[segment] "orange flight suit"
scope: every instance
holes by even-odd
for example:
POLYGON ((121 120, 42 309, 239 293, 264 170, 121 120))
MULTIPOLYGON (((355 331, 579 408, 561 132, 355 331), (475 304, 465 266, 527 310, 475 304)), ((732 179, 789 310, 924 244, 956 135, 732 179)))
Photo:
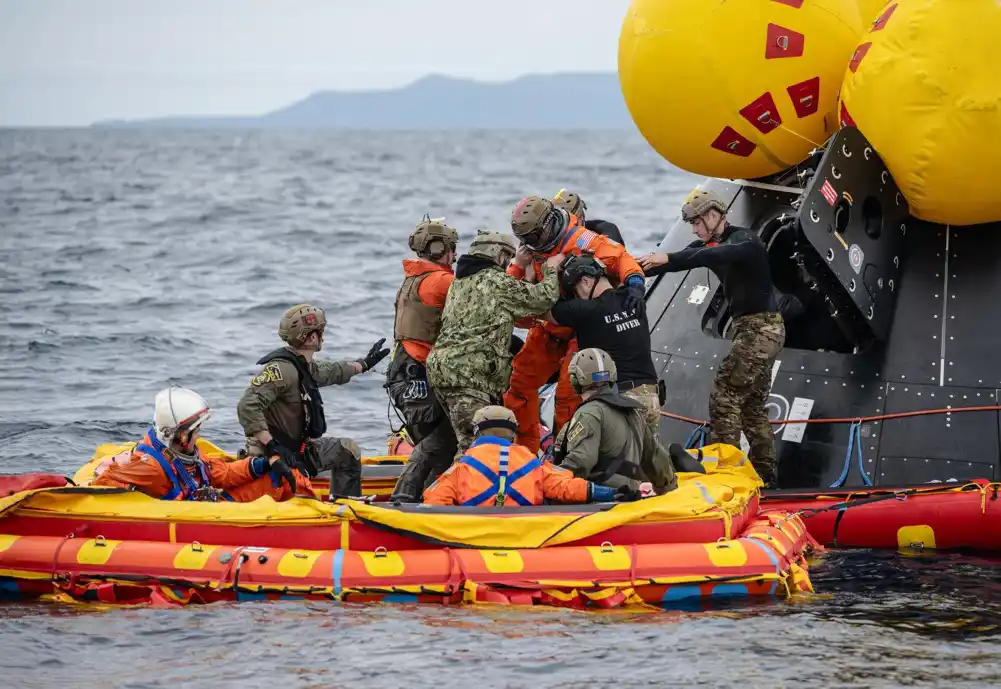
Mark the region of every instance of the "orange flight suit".
MULTIPOLYGON (((289 500, 293 495, 284 481, 279 482, 269 473, 257 476, 252 469, 253 458, 229 462, 213 457, 202 458, 203 466, 183 464, 176 461, 170 461, 164 453, 165 447, 149 431, 127 458, 117 458, 93 481, 91 485, 131 488, 160 499, 177 500, 194 500, 191 487, 203 487, 205 483, 224 492, 219 499, 240 502, 249 502, 268 494, 276 501, 289 500), (187 477, 180 475, 181 470, 187 473, 187 477)), ((309 479, 298 470, 293 469, 297 485, 297 495, 315 497, 309 479)))
MULTIPOLYGON (((510 386, 504 397, 504 405, 515 413, 518 423, 517 442, 535 453, 539 450, 540 430, 538 389, 559 369, 562 385, 558 385, 553 430, 554 435, 569 420, 580 401, 569 386, 568 366, 570 358, 567 354, 570 342, 574 339, 574 329, 547 323, 531 326, 523 348, 513 359, 510 386)), ((532 266, 537 279, 542 279, 541 267, 549 257, 562 253, 578 255, 585 251, 591 252, 606 265, 609 280, 615 285, 624 284, 630 276, 636 275, 642 278, 644 274, 638 263, 620 244, 583 226, 576 216, 572 216, 569 225, 560 241, 550 251, 534 254, 532 266)), ((525 269, 512 262, 507 272, 516 278, 524 279, 525 269)))
POLYGON ((493 507, 497 505, 498 496, 502 495, 502 506, 522 506, 541 505, 545 499, 566 503, 588 503, 590 495, 590 481, 576 477, 569 471, 543 461, 527 449, 495 436, 482 436, 471 444, 465 455, 457 461, 423 492, 423 502, 427 504, 493 507))

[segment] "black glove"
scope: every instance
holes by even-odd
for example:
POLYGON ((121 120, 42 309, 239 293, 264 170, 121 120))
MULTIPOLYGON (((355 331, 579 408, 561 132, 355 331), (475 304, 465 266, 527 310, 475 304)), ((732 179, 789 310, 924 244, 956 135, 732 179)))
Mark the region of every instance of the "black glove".
POLYGON ((284 461, 286 465, 295 466, 298 462, 298 458, 295 452, 283 445, 279 443, 276 439, 272 438, 265 447, 266 455, 269 458, 275 456, 284 461))
POLYGON ((632 276, 625 286, 626 295, 623 301, 624 308, 628 312, 633 312, 638 317, 642 317, 645 313, 645 285, 642 279, 632 276))
POLYGON ((627 485, 623 485, 616 490, 614 498, 616 502, 629 502, 638 500, 642 498, 641 492, 627 485))
POLYGON ((279 479, 279 487, 282 480, 289 488, 293 496, 297 493, 297 482, 294 474, 284 460, 279 458, 274 460, 270 466, 270 472, 279 479))
POLYGON ((390 354, 389 348, 382 348, 386 338, 382 338, 373 345, 363 359, 358 360, 362 367, 362 372, 368 371, 383 359, 390 354))

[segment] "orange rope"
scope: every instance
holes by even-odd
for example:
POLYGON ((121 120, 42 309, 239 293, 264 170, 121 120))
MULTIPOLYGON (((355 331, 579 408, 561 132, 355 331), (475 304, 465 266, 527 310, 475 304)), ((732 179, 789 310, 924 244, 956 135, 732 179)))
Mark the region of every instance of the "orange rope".
MULTIPOLYGON (((778 420, 770 421, 771 424, 778 425, 805 423, 852 423, 866 421, 875 421, 928 415, 986 411, 1001 411, 1001 405, 986 405, 911 411, 860 417, 822 418, 795 420, 778 420)), ((709 421, 697 419, 664 411, 660 411, 661 416, 698 425, 709 425, 709 421)))

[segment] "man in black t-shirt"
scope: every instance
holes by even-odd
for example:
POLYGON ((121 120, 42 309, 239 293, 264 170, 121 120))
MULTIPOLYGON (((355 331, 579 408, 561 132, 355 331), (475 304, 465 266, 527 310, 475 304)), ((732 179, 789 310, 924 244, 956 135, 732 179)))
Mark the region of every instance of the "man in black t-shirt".
POLYGON ((646 420, 657 437, 659 433, 660 409, 657 374, 652 359, 649 327, 645 314, 627 309, 625 305, 628 295, 624 289, 614 289, 606 276, 605 269, 601 261, 591 256, 570 256, 564 262, 561 277, 561 287, 564 297, 550 310, 549 319, 556 324, 574 328, 580 349, 597 348, 606 351, 615 363, 618 373, 618 389, 620 393, 641 403, 646 409, 646 420))

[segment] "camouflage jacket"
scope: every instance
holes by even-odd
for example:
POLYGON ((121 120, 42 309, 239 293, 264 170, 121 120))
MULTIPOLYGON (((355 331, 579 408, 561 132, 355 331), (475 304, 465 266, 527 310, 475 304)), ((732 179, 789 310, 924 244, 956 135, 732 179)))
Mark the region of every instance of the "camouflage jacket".
MULTIPOLYGON (((261 454, 259 443, 252 437, 255 433, 277 427, 289 437, 296 438, 302 437, 306 421, 306 411, 300 390, 297 370, 293 364, 283 360, 275 360, 266 364, 252 380, 237 405, 237 417, 248 439, 248 451, 252 454, 261 454)), ((321 387, 346 383, 355 375, 352 361, 312 361, 310 368, 317 385, 321 387)))
POLYGON ((516 321, 524 317, 548 312, 560 295, 556 268, 546 267, 541 282, 530 284, 510 276, 498 266, 489 266, 465 277, 456 278, 450 288, 442 316, 442 328, 427 360, 428 380, 434 388, 472 388, 498 397, 508 388, 511 372, 510 340, 516 321))

